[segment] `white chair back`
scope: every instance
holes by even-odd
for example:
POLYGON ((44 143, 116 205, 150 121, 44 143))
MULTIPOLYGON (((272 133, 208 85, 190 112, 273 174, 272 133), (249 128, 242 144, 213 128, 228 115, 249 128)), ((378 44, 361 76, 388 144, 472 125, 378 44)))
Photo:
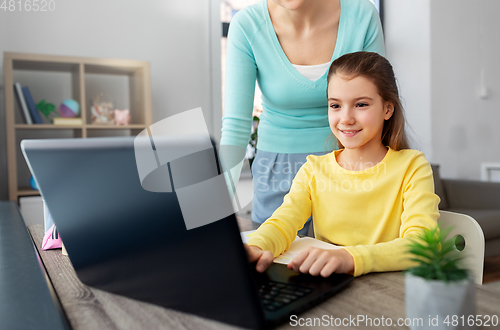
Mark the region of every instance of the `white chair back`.
POLYGON ((468 215, 440 210, 440 217, 437 222, 444 228, 451 226, 453 227, 448 236, 448 238, 453 237, 462 236, 465 242, 465 246, 462 251, 458 251, 464 254, 464 264, 472 273, 475 284, 483 284, 484 252, 485 241, 482 229, 474 218, 468 215))

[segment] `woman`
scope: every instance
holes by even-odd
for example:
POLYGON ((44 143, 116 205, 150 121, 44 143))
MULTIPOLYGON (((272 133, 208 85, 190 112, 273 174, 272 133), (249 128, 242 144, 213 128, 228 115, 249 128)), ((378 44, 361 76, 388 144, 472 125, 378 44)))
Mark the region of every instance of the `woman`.
MULTIPOLYGON (((259 84, 262 94, 263 112, 260 117, 257 150, 257 154, 252 166, 254 193, 252 209, 252 220, 256 227, 267 219, 282 204, 284 195, 289 191, 294 176, 309 154, 321 155, 331 151, 337 146, 326 141, 330 133, 326 92, 327 80, 327 71, 332 61, 344 54, 362 50, 374 52, 384 55, 384 44, 381 26, 378 14, 370 0, 264 0, 238 12, 232 20, 228 34, 226 62, 225 94, 221 146, 237 146, 244 149, 248 143, 251 129, 255 81, 259 84)), ((230 158, 241 156, 222 152, 221 157, 225 169, 236 162, 230 158)), ((309 227, 309 220, 300 233, 304 235, 309 227)), ((239 174, 232 177, 233 182, 237 181, 239 174)))

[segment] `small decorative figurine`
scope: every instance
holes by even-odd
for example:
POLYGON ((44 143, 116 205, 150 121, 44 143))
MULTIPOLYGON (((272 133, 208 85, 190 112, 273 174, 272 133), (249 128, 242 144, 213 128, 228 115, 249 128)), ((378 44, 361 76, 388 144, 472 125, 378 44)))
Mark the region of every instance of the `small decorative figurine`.
POLYGON ((125 125, 125 126, 130 124, 131 117, 130 116, 130 111, 127 109, 122 110, 116 109, 114 111, 114 116, 115 124, 118 125, 125 125))
POLYGON ((76 117, 78 116, 80 111, 80 107, 77 101, 70 99, 66 99, 68 100, 63 101, 61 105, 59 107, 59 113, 60 113, 62 117, 73 118, 71 117, 76 117))
POLYGON ((30 181, 30 185, 33 190, 38 190, 38 188, 35 180, 33 176, 31 174, 30 181))
POLYGON ((109 125, 114 124, 113 102, 111 101, 110 97, 103 93, 101 93, 93 99, 91 109, 91 118, 92 124, 107 124, 109 125))
POLYGON ((52 119, 59 116, 56 111, 56 109, 55 105, 50 103, 46 102, 46 100, 41 100, 40 102, 36 104, 36 108, 48 119, 46 120, 52 121, 52 119))

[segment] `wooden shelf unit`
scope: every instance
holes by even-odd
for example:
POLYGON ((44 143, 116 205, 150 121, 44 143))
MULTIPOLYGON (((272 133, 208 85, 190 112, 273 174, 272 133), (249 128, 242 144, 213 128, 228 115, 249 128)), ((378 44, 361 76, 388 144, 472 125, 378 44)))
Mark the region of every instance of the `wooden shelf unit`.
MULTIPOLYGON (((76 57, 19 53, 4 52, 4 81, 6 125, 9 194, 9 200, 17 201, 20 196, 35 196, 39 192, 25 187, 29 181, 25 174, 27 168, 20 149, 19 140, 23 138, 23 133, 31 138, 46 138, 53 134, 55 139, 62 133, 78 138, 84 138, 98 136, 130 135, 137 134, 152 124, 152 120, 150 64, 146 61, 115 59, 76 57), (70 97, 78 102, 80 106, 80 115, 84 124, 78 125, 27 124, 22 121, 22 115, 20 107, 16 107, 16 97, 14 93, 15 73, 20 71, 29 72, 62 73, 71 77, 71 93, 70 97), (128 86, 128 98, 125 103, 129 104, 131 119, 131 124, 126 126, 91 124, 90 99, 95 95, 88 95, 86 91, 87 84, 92 84, 85 78, 96 75, 109 78, 117 77, 126 79, 128 86)), ((60 99, 56 107, 65 99, 60 99)), ((39 101, 34 94, 35 103, 39 101)))

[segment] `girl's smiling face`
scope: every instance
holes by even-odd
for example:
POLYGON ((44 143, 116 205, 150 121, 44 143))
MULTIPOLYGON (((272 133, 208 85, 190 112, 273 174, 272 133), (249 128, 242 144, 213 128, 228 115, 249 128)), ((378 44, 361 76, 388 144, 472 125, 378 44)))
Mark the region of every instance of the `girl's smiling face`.
POLYGON ((342 144, 346 150, 351 149, 356 149, 359 151, 373 151, 382 146, 382 133, 385 120, 387 120, 393 115, 393 105, 389 102, 385 102, 379 94, 376 86, 371 80, 363 76, 350 77, 339 74, 335 74, 330 79, 328 87, 329 124, 333 133, 342 144))

